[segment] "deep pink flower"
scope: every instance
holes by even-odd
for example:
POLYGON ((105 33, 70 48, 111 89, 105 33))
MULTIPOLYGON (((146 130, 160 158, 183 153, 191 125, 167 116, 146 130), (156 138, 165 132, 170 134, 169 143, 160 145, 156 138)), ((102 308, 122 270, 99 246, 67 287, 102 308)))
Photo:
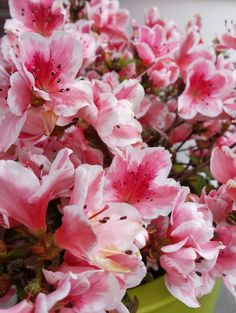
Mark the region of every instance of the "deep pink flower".
POLYGON ((128 287, 133 287, 139 284, 144 276, 146 271, 136 244, 141 248, 146 243, 146 232, 143 233, 142 221, 141 217, 136 209, 126 203, 109 203, 105 204, 103 200, 104 174, 102 167, 98 166, 80 165, 77 170, 75 185, 70 201, 71 205, 64 208, 64 213, 62 225, 56 233, 55 240, 58 246, 65 248, 77 258, 77 262, 82 260, 93 266, 112 272, 128 287), (122 232, 119 231, 122 227, 122 232))
POLYGON ((216 47, 218 50, 223 51, 230 49, 232 49, 236 50, 236 22, 229 30, 228 28, 228 33, 223 34, 220 38, 220 42, 216 47))
POLYGON ((164 216, 169 214, 171 210, 179 189, 178 183, 171 179, 167 179, 171 166, 170 157, 169 153, 162 148, 149 148, 141 150, 139 149, 130 148, 126 150, 124 159, 119 156, 115 156, 111 165, 106 174, 105 196, 106 202, 125 202, 130 204, 137 208, 141 214, 143 218, 149 220, 157 217, 161 215, 164 216))
POLYGON ((64 28, 66 32, 70 34, 79 41, 82 47, 83 57, 83 63, 82 68, 84 68, 91 64, 96 58, 96 50, 97 50, 99 46, 99 42, 98 42, 95 34, 91 29, 92 25, 91 21, 79 20, 75 23, 67 23, 64 28))
POLYGON ((79 43, 68 34, 55 31, 50 39, 46 39, 39 35, 34 33, 26 33, 19 38, 21 55, 20 60, 14 60, 19 71, 12 74, 9 81, 9 75, 3 70, 1 70, 4 85, 0 94, 4 95, 9 87, 7 101, 7 105, 3 103, 4 109, 2 113, 3 116, 0 127, 5 127, 6 135, 0 142, 0 146, 1 150, 6 150, 15 142, 25 124, 31 135, 43 135, 44 131, 48 135, 52 132, 57 122, 59 116, 67 117, 75 115, 82 107, 86 106, 90 103, 92 91, 89 82, 81 81, 75 79, 82 62, 81 48, 79 43))
POLYGON ((222 98, 227 95, 228 91, 228 73, 224 71, 216 70, 215 65, 209 61, 202 59, 200 59, 194 62, 189 72, 187 79, 186 87, 184 91, 180 96, 178 100, 178 105, 179 115, 183 118, 188 119, 192 119, 198 114, 209 117, 215 117, 219 115, 222 111, 223 102, 222 98))
MULTIPOLYGON (((82 55, 81 46, 79 42, 66 33, 60 32, 54 32, 50 39, 46 39, 37 34, 29 33, 22 35, 19 40, 20 44, 22 70, 19 68, 21 76, 17 75, 16 82, 23 78, 26 79, 26 83, 33 91, 31 103, 34 106, 44 105, 45 111, 53 110, 56 115, 71 116, 75 115, 79 109, 89 104, 89 97, 87 89, 89 89, 89 84, 75 79, 82 63, 82 55)), ((20 108, 16 101, 10 98, 8 102, 13 111, 19 114, 26 109, 29 103, 25 102, 20 108)), ((17 89, 13 85, 9 95, 17 95, 17 89)))
POLYGON ((144 99, 150 103, 150 106, 144 114, 139 120, 143 126, 144 125, 150 126, 152 127, 158 131, 163 130, 165 131, 166 129, 170 128, 173 122, 176 115, 170 111, 167 104, 160 101, 157 97, 153 96, 151 96, 144 99))
POLYGON ((148 72, 148 74, 152 81, 154 86, 161 89, 161 88, 165 88, 172 84, 174 84, 179 76, 179 70, 177 65, 174 61, 169 58, 163 58, 157 62, 151 68, 148 72))
POLYGON ((85 108, 80 112, 82 117, 86 120, 86 122, 94 127, 100 137, 112 151, 114 153, 122 154, 123 149, 129 145, 135 144, 139 144, 142 142, 141 135, 142 128, 140 123, 135 118, 135 108, 142 101, 144 94, 143 87, 135 80, 126 80, 120 84, 113 90, 111 90, 111 86, 100 81, 95 80, 93 83, 93 104, 85 108))
POLYGON ((149 26, 144 26, 140 27, 139 31, 139 35, 136 44, 137 50, 140 57, 145 65, 148 66, 154 63, 159 58, 172 56, 178 47, 178 41, 173 38, 167 38, 167 34, 165 28, 159 25, 155 25, 153 28, 147 27, 149 26))
POLYGON ((36 32, 44 36, 50 36, 54 30, 60 29, 64 23, 65 19, 65 11, 63 7, 62 2, 57 0, 43 0, 39 1, 27 0, 22 1, 14 0, 9 0, 9 4, 10 12, 12 19, 8 19, 5 24, 5 31, 12 32, 17 35, 27 32, 31 31, 36 32))
POLYGON ((211 62, 215 62, 216 58, 214 50, 210 47, 208 47, 201 42, 201 38, 198 32, 192 30, 187 33, 187 34, 181 44, 179 52, 176 59, 176 63, 178 64, 181 74, 185 81, 186 80, 188 69, 192 64, 194 62, 198 59, 202 59, 207 60, 211 62))
POLYGON ((129 14, 128 10, 119 8, 119 2, 116 0, 112 1, 106 0, 94 0, 86 3, 87 14, 89 19, 93 21, 93 25, 95 29, 102 32, 107 34, 112 37, 126 38, 125 31, 127 25, 129 21, 129 14))
POLYGON ((160 15, 159 11, 157 7, 153 7, 145 11, 145 23, 148 27, 152 27, 156 25, 156 23, 157 25, 160 19, 160 15))

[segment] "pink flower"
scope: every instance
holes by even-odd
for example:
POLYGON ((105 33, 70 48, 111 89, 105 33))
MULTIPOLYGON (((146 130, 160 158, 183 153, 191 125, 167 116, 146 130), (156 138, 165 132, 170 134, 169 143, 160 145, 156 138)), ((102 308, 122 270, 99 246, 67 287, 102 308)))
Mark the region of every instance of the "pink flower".
MULTIPOLYGON (((15 61, 19 71, 12 74, 10 78, 10 83, 11 87, 8 92, 7 104, 9 108, 4 104, 5 109, 2 113, 3 117, 0 127, 4 127, 7 131, 6 135, 0 142, 0 148, 4 150, 8 149, 15 141, 25 124, 29 126, 32 135, 41 135, 45 132, 49 136, 57 122, 58 116, 62 116, 66 117, 75 115, 81 108, 88 105, 91 99, 91 88, 89 83, 84 81, 79 81, 75 79, 82 62, 80 44, 69 35, 64 33, 54 32, 50 39, 46 39, 37 34, 31 33, 24 34, 20 38, 21 61, 15 61), (39 127, 34 126, 40 121, 39 127)), ((2 70, 1 72, 4 77, 4 85, 9 84, 9 75, 2 70)), ((3 86, 3 94, 7 87, 3 86)))
POLYGON ((228 28, 228 33, 223 34, 220 39, 220 44, 218 44, 216 48, 221 51, 221 50, 226 51, 224 50, 232 49, 236 50, 236 22, 229 30, 228 28))
POLYGON ((44 275, 47 281, 56 288, 61 285, 62 282, 67 281, 70 287, 66 296, 60 301, 52 312, 56 312, 56 308, 61 310, 61 312, 70 312, 87 313, 92 312, 103 313, 117 308, 120 304, 122 298, 125 292, 125 289, 120 287, 119 283, 114 276, 110 273, 90 267, 76 267, 66 265, 62 265, 62 267, 56 272, 44 271, 44 275), (68 307, 68 309, 64 308, 68 307))
POLYGON ((67 147, 73 150, 74 154, 72 156, 72 160, 74 165, 76 165, 75 167, 82 163, 95 164, 103 165, 103 155, 101 151, 97 149, 92 148, 89 144, 89 142, 85 139, 85 135, 82 129, 78 127, 74 127, 72 126, 65 131, 60 141, 62 145, 67 147))
MULTIPOLYGON (((87 105, 90 100, 88 94, 89 84, 81 81, 75 80, 77 74, 82 63, 82 54, 81 47, 78 41, 74 39, 68 34, 61 32, 54 32, 50 39, 46 39, 37 34, 31 33, 24 34, 20 38, 21 61, 22 69, 20 67, 20 73, 26 81, 33 91, 32 100, 31 104, 36 107, 43 104, 46 111, 53 110, 56 115, 71 116, 75 115, 81 108, 87 105)), ((13 86, 10 95, 9 104, 14 114, 20 113, 27 108, 28 103, 21 103, 22 107, 17 106, 14 96, 17 95, 17 89, 13 86)), ((20 80, 19 73, 15 82, 20 80)))
POLYGON ((194 307, 200 307, 197 299, 198 293, 197 289, 203 285, 202 277, 202 273, 209 272, 215 265, 219 252, 224 246, 218 241, 213 241, 214 229, 212 224, 213 222, 211 212, 205 206, 190 202, 184 202, 189 189, 183 189, 179 194, 173 209, 170 220, 170 224, 167 231, 167 237, 171 244, 161 247, 162 254, 160 258, 160 265, 168 272, 165 279, 168 290, 177 298, 189 306, 194 307))
POLYGON ((149 77, 150 77, 155 87, 160 88, 165 88, 172 84, 174 84, 179 76, 179 71, 178 67, 174 61, 169 58, 165 58, 160 60, 153 66, 151 68, 148 72, 149 77))
POLYGON ((172 56, 175 51, 178 47, 178 42, 173 38, 167 38, 167 34, 165 28, 159 25, 155 25, 153 28, 147 27, 149 26, 144 26, 140 27, 139 31, 139 35, 136 44, 137 50, 140 57, 145 65, 148 66, 154 63, 159 58, 172 56))
POLYGON ((65 26, 65 31, 67 32, 74 37, 80 42, 82 48, 83 56, 83 63, 82 68, 84 68, 91 64, 91 63, 95 61, 96 57, 96 51, 99 45, 96 37, 94 32, 92 32, 91 27, 92 26, 90 21, 80 20, 78 20, 75 24, 73 23, 67 23, 65 26))
POLYGON ((56 232, 55 237, 55 241, 58 246, 69 251, 74 255, 81 258, 83 257, 87 257, 90 252, 96 244, 96 236, 88 219, 81 209, 76 206, 67 206, 63 208, 63 214, 62 225, 56 232))
POLYGON ((112 1, 106 0, 94 0, 86 3, 87 14, 89 19, 93 21, 94 28, 99 31, 107 34, 112 37, 126 38, 125 29, 129 21, 129 14, 128 10, 119 8, 119 2, 116 0, 112 1))
POLYGON ((64 23, 65 19, 65 11, 63 8, 62 2, 57 0, 45 0, 41 1, 25 0, 24 3, 20 2, 17 0, 9 0, 10 13, 12 18, 6 21, 5 26, 5 30, 13 33, 17 35, 27 32, 31 31, 36 32, 44 36, 50 36, 54 30, 60 29, 64 23))
MULTIPOLYGON (((8 92, 10 85, 10 75, 0 66, 0 106, 1 110, 0 117, 0 131, 6 135, 0 137, 0 151, 7 150, 16 140, 19 135, 20 131, 24 124, 26 119, 26 114, 23 113, 21 116, 17 116, 11 113, 9 110, 7 102, 8 92)), ((19 94, 24 97, 24 89, 19 89, 19 94)))
POLYGON ((72 185, 72 179, 74 172, 74 168, 69 158, 70 152, 67 148, 59 152, 57 157, 51 167, 49 174, 44 176, 41 182, 31 169, 27 169, 18 163, 13 161, 0 161, 0 184, 1 188, 0 201, 0 211, 7 216, 12 218, 28 227, 30 229, 35 232, 45 230, 46 226, 46 212, 49 200, 60 196, 61 191, 72 185))
POLYGON ((218 181, 222 183, 226 183, 230 180, 235 178, 236 176, 236 156, 235 151, 226 146, 222 147, 217 147, 212 151, 211 160, 211 166, 210 164, 212 174, 218 181))
MULTIPOLYGON (((103 188, 104 174, 102 168, 98 166, 80 165, 77 170, 75 185, 70 202, 71 205, 64 208, 64 214, 61 227, 57 231, 55 237, 55 241, 57 245, 64 248, 77 257, 77 261, 85 261, 89 264, 113 273, 121 280, 126 287, 132 287, 138 285, 145 275, 145 268, 142 263, 140 254, 138 249, 136 243, 141 247, 146 243, 146 234, 143 230, 141 217, 136 209, 125 203, 110 203, 105 205, 103 199, 103 188), (122 232, 119 231, 122 227, 122 232)), ((67 258, 67 262, 71 263, 70 258, 67 258)))
POLYGON ((226 146, 222 146, 224 147, 216 147, 213 151, 211 157, 211 164, 210 166, 212 174, 218 181, 225 184, 226 190, 227 193, 230 198, 235 201, 236 199, 236 167, 235 160, 236 158, 235 151, 226 146))
POLYGON ((119 156, 115 156, 111 165, 106 174, 105 195, 106 202, 125 202, 130 204, 138 209, 144 219, 150 220, 161 215, 164 216, 169 215, 179 189, 178 183, 171 179, 167 179, 171 166, 170 157, 169 153, 162 148, 149 148, 141 150, 132 148, 126 149, 124 160, 119 156))
POLYGON ((196 274, 195 269, 195 264, 196 254, 192 248, 180 248, 179 250, 166 253, 160 257, 160 262, 161 266, 165 269, 167 273, 165 277, 165 283, 168 290, 173 295, 178 299, 183 302, 188 306, 196 308, 200 306, 196 296, 196 289, 201 287, 202 283, 201 278, 196 274))
POLYGON ((10 289, 4 296, 0 297, 0 310, 6 308, 8 308, 15 305, 17 302, 17 292, 16 288, 12 286, 10 289))
POLYGON ((157 7, 153 7, 145 11, 145 23, 148 27, 152 27, 156 25, 156 23, 157 25, 160 19, 160 15, 159 11, 157 7))
POLYGON ((172 124, 174 120, 175 116, 175 114, 171 112, 170 111, 167 104, 162 102, 158 100, 158 98, 154 96, 151 96, 145 100, 150 102, 150 106, 145 114, 139 120, 143 126, 144 125, 145 125, 153 127, 156 131, 164 130, 168 129, 172 124))
POLYGON ((104 83, 99 81, 93 81, 93 98, 94 104, 93 104, 81 110, 81 116, 85 119, 87 123, 93 126, 102 140, 114 153, 122 154, 123 149, 129 145, 135 144, 139 144, 142 142, 141 133, 142 128, 139 122, 135 118, 135 113, 134 115, 135 108, 142 100, 144 94, 142 86, 135 80, 125 80, 112 91, 110 85, 104 83))
POLYGON ((194 62, 198 59, 202 59, 207 60, 211 62, 215 62, 216 58, 214 50, 212 48, 208 47, 201 42, 201 38, 198 32, 194 31, 189 31, 185 37, 180 47, 180 51, 179 52, 176 59, 176 63, 178 64, 182 77, 186 80, 188 69, 192 64, 194 62))
POLYGON ((222 71, 216 70, 214 64, 206 60, 200 59, 193 63, 188 75, 187 80, 186 87, 184 91, 180 96, 178 100, 178 105, 179 115, 183 118, 188 119, 192 119, 198 114, 209 117, 215 117, 219 115, 222 111, 223 102, 222 99, 228 92, 228 77, 226 72, 222 71))

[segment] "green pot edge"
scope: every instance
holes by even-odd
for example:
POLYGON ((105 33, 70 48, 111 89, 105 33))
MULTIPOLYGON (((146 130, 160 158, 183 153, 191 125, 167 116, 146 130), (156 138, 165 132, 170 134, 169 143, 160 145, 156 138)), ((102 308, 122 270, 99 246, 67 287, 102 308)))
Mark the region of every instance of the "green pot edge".
POLYGON ((128 294, 130 295, 132 299, 136 296, 139 301, 139 306, 138 313, 143 313, 160 312, 158 311, 169 313, 176 313, 168 310, 171 307, 178 307, 179 313, 188 313, 192 312, 201 313, 212 313, 215 307, 219 292, 221 284, 221 279, 217 279, 214 288, 210 294, 204 296, 199 300, 202 305, 199 309, 197 308, 190 308, 181 302, 171 295, 165 286, 164 280, 164 276, 163 276, 153 281, 137 287, 128 290, 128 294))

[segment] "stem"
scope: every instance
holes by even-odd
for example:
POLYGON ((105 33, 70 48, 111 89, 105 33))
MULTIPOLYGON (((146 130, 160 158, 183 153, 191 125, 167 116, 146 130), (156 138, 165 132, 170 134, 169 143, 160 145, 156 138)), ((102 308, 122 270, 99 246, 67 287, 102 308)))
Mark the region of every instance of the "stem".
POLYGON ((210 159, 207 160, 200 164, 196 167, 189 171, 181 177, 179 179, 180 182, 186 181, 188 178, 197 173, 204 168, 204 167, 209 166, 210 162, 210 159))

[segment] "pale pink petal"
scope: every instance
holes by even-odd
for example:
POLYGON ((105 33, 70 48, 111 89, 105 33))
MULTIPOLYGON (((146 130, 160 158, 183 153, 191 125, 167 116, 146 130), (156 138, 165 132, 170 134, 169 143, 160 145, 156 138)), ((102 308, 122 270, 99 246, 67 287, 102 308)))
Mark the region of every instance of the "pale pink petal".
POLYGON ((40 186, 39 182, 37 178, 32 171, 15 162, 11 161, 0 161, 0 183, 1 187, 0 200, 0 210, 5 214, 10 217, 11 217, 27 226, 28 227, 33 230, 45 229, 45 223, 47 203, 44 202, 44 199, 40 199, 36 202, 30 202, 30 199, 34 193, 38 190, 40 186))
POLYGON ((53 102, 54 102, 53 107, 55 113, 59 116, 67 117, 76 115, 80 109, 89 105, 93 102, 92 98, 92 94, 91 87, 89 83, 84 81, 77 81, 73 82, 68 82, 66 89, 54 93, 54 92, 50 93, 50 96, 53 102))
POLYGON ((104 172, 102 167, 97 165, 91 165, 83 164, 78 167, 76 171, 76 175, 74 187, 73 192, 71 196, 70 203, 72 205, 78 205, 82 209, 87 207, 91 210, 99 209, 103 206, 102 200, 104 180, 104 172))
POLYGON ((0 151, 7 151, 10 146, 15 143, 22 129, 27 117, 27 113, 26 112, 21 116, 17 116, 8 112, 7 114, 0 119, 0 133, 5 135, 4 136, 0 136, 0 151))
POLYGON ((62 300, 67 297, 70 291, 71 287, 70 281, 66 280, 60 284, 56 290, 48 294, 39 293, 35 301, 35 304, 34 313, 48 313, 53 307, 55 305, 61 300, 62 300))
POLYGON ((74 79, 78 72, 82 64, 83 57, 82 53, 82 49, 80 43, 70 35, 64 32, 54 32, 51 38, 50 43, 50 54, 51 52, 50 58, 55 65, 61 65, 61 72, 60 76, 61 80, 67 81, 69 79, 74 79))
POLYGON ((138 81, 134 79, 129 79, 131 80, 126 80, 121 83, 120 85, 115 88, 114 93, 114 94, 118 100, 120 100, 124 99, 128 100, 133 104, 133 108, 140 104, 144 97, 144 90, 142 86, 138 81))
POLYGON ((72 152, 69 148, 64 148, 58 152, 56 158, 52 164, 49 174, 44 176, 40 187, 36 193, 30 198, 30 201, 39 201, 39 199, 44 198, 45 200, 51 198, 49 199, 57 198, 61 196, 67 196, 70 192, 69 188, 71 188, 73 184, 74 176, 74 172, 75 172, 73 164, 70 159, 70 156, 72 152))
POLYGON ((95 235, 87 217, 82 211, 78 210, 77 206, 68 206, 63 208, 63 214, 62 225, 56 232, 55 237, 55 241, 58 246, 66 249, 79 258, 83 258, 87 256, 91 251, 96 243, 96 235, 95 235))
POLYGON ((234 179, 236 176, 236 156, 234 152, 229 148, 225 146, 226 147, 220 147, 222 148, 216 147, 213 151, 211 157, 210 169, 212 174, 218 181, 222 183, 226 183, 229 179, 234 179))
POLYGON ((8 92, 8 97, 7 101, 11 113, 17 115, 15 116, 20 116, 25 112, 27 108, 31 103, 33 96, 32 92, 22 76, 21 76, 19 72, 15 72, 15 73, 11 75, 10 79, 11 85, 11 87, 8 92))
POLYGON ((138 42, 140 43, 136 43, 137 50, 140 57, 146 66, 147 66, 153 63, 155 59, 155 56, 152 50, 149 45, 144 42, 138 42))

